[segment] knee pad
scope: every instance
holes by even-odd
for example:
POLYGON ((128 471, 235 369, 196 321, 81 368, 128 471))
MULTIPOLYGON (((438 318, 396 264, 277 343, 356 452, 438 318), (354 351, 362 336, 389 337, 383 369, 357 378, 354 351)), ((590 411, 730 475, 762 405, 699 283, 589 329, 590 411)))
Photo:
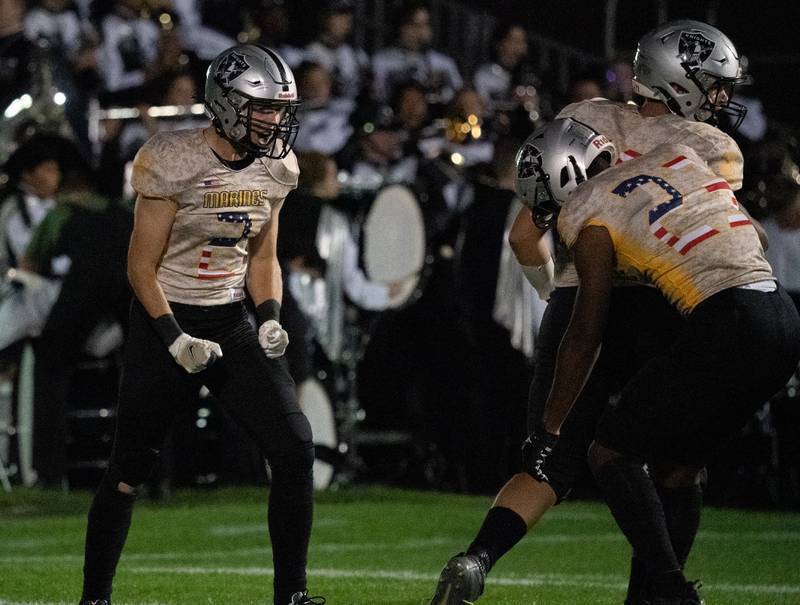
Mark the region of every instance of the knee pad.
POLYGON ((588 465, 593 475, 595 475, 605 465, 621 457, 621 454, 602 445, 595 441, 590 445, 587 456, 588 465))
POLYGON ((273 444, 268 455, 268 461, 273 474, 273 480, 282 476, 288 477, 305 476, 312 471, 315 457, 310 425, 304 414, 292 414, 288 419, 287 425, 284 429, 285 433, 273 444))
POLYGON ((523 465, 523 471, 536 481, 546 483, 553 491, 556 496, 556 504, 560 503, 568 496, 572 489, 579 470, 582 466, 584 459, 569 456, 558 450, 557 445, 552 454, 546 461, 543 468, 547 480, 543 482, 532 467, 533 461, 524 460, 523 465))
POLYGON ((310 442, 306 443, 298 443, 292 447, 286 448, 270 456, 267 461, 271 470, 273 483, 284 481, 291 481, 301 478, 305 478, 309 476, 312 471, 315 458, 313 443, 310 442))
MULTIPOLYGON (((558 473, 550 470, 547 475, 548 479, 547 483, 556 496, 556 500, 555 504, 557 505, 564 501, 570 494, 574 485, 575 479, 575 475, 562 476, 558 473)), ((529 475, 536 479, 530 472, 529 475)))
POLYGON ((104 481, 115 490, 119 482, 125 483, 135 489, 148 479, 160 455, 160 451, 150 448, 135 451, 112 455, 104 481))
POLYGON ((664 468, 655 467, 651 469, 651 475, 657 485, 665 489, 685 489, 699 487, 702 491, 707 485, 707 468, 676 467, 664 469, 664 468))

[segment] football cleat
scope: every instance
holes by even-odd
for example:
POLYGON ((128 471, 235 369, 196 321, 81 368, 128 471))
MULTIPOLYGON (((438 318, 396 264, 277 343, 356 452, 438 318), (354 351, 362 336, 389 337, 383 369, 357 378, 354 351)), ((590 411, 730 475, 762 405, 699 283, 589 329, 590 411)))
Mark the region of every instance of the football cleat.
POLYGON ((459 554, 451 558, 441 572, 436 592, 429 605, 470 605, 483 593, 486 575, 486 569, 478 556, 472 555, 459 554))
POLYGON ((684 590, 682 595, 669 597, 657 596, 642 600, 642 605, 705 605, 705 601, 700 596, 697 590, 701 585, 699 581, 695 580, 686 583, 684 590))
POLYGON ((104 599, 90 600, 86 599, 81 601, 79 605, 111 605, 111 601, 108 599, 104 599))
POLYGON ((319 596, 309 597, 307 591, 302 592, 297 592, 292 595, 288 605, 324 605, 326 602, 326 598, 319 596))

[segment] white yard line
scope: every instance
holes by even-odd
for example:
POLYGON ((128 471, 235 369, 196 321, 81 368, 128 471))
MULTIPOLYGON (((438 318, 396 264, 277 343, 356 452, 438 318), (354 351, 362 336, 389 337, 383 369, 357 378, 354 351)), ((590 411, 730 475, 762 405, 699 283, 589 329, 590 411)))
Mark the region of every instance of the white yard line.
POLYGON ((74 605, 74 602, 61 602, 39 601, 13 601, 0 599, 0 605, 74 605))
MULTIPOLYGON (((266 519, 264 522, 232 525, 216 525, 210 526, 207 530, 210 535, 226 537, 231 536, 257 534, 264 534, 267 530, 266 519)), ((314 528, 342 527, 348 524, 346 520, 326 517, 314 519, 314 528)))
MULTIPOLYGON (((370 542, 366 543, 312 543, 311 549, 315 552, 380 551, 392 551, 415 550, 420 548, 445 545, 458 542, 455 538, 443 537, 436 537, 428 539, 411 540, 389 543, 370 542)), ((192 551, 174 551, 147 553, 126 553, 122 555, 123 565, 125 561, 139 561, 181 559, 198 559, 219 558, 226 559, 232 556, 267 555, 273 552, 269 546, 251 547, 238 549, 210 550, 202 552, 192 551)), ((0 556, 0 565, 4 564, 70 562, 78 562, 83 561, 83 555, 78 552, 74 554, 0 556)))
MULTIPOLYGON (((74 601, 64 602, 40 601, 17 601, 0 599, 0 605, 74 605, 74 601)), ((168 605, 170 604, 157 602, 141 603, 134 603, 125 601, 115 602, 116 605, 168 605)))
MULTIPOLYGON (((598 574, 529 573, 525 574, 494 575, 489 578, 488 583, 505 586, 554 586, 611 590, 623 590, 627 581, 621 576, 598 574)), ((355 569, 318 568, 309 570, 309 575, 330 578, 359 578, 375 580, 387 580, 434 583, 438 576, 433 573, 424 573, 408 570, 355 569)), ((273 569, 261 567, 164 566, 126 565, 125 570, 130 573, 147 574, 204 575, 210 574, 248 576, 273 576, 273 569)), ((725 592, 772 595, 800 594, 800 585, 777 585, 720 583, 706 585, 709 590, 725 592)), ((72 605, 59 602, 29 601, 15 601, 0 599, 0 605, 72 605)), ((70 560, 80 561, 82 557, 70 556, 70 560)), ((129 559, 134 558, 144 559, 145 557, 128 556, 129 559)), ((163 557, 148 556, 151 560, 163 557)), ((157 603, 145 605, 166 605, 157 603)), ((182 556, 186 553, 173 553, 182 556)), ((261 549, 265 552, 269 549, 261 549)))
MULTIPOLYGON (((509 586, 564 586, 582 588, 597 588, 615 590, 624 589, 628 582, 620 576, 609 576, 598 574, 541 574, 531 573, 524 576, 491 576, 488 581, 489 585, 494 584, 509 586)), ((386 580, 435 582, 438 576, 434 574, 416 572, 408 570, 336 569, 322 568, 308 570, 310 576, 333 578, 361 578, 386 580)), ((208 574, 258 576, 273 576, 272 570, 267 568, 249 567, 130 567, 126 570, 135 573, 151 573, 189 575, 203 575, 208 574)), ((800 594, 800 585, 768 585, 723 583, 706 585, 708 589, 727 592, 741 592, 755 594, 800 594)))
MULTIPOLYGON (((439 536, 426 539, 386 542, 311 542, 311 552, 391 551, 413 550, 426 547, 449 546, 457 547, 463 543, 463 539, 455 536, 439 536)), ((123 561, 152 561, 178 559, 203 560, 236 556, 252 556, 267 555, 272 552, 270 546, 256 546, 236 549, 209 549, 205 551, 174 551, 139 553, 131 552, 123 554, 123 561)), ((557 534, 533 533, 519 545, 517 549, 523 549, 530 545, 572 543, 621 542, 625 539, 620 532, 586 534, 563 533, 557 534)), ((701 531, 698 535, 698 541, 767 541, 772 543, 783 541, 800 542, 800 532, 782 532, 778 531, 756 532, 731 532, 701 531)), ((0 556, 0 565, 28 564, 33 563, 79 562, 84 559, 77 546, 76 552, 68 554, 38 555, 12 555, 0 556)), ((0 542, 4 546, 9 542, 0 542)))
POLYGON ((70 541, 64 538, 56 538, 43 537, 39 538, 4 539, 0 540, 0 544, 3 549, 13 550, 16 549, 40 549, 45 546, 50 546, 62 544, 70 544, 70 541))

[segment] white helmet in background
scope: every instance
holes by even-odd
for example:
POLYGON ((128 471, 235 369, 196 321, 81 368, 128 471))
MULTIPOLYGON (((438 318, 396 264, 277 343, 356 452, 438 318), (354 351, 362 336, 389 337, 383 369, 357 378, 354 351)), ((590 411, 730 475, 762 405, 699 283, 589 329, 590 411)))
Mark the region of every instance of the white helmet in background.
POLYGON ((580 184, 616 162, 617 150, 611 141, 588 126, 571 118, 561 118, 554 121, 536 130, 522 145, 516 156, 516 191, 523 204, 530 208, 536 225, 543 229, 552 225, 561 206, 580 184))
POLYGON ((664 102, 673 113, 691 119, 716 123, 718 113, 728 114, 731 118, 734 130, 741 124, 747 111, 746 107, 731 100, 735 85, 749 84, 752 80, 744 72, 743 61, 730 39, 716 28, 702 22, 690 20, 680 20, 664 24, 645 34, 638 43, 633 65, 633 91, 639 95, 664 102))
POLYGON ((207 71, 204 100, 207 111, 219 133, 231 142, 234 146, 258 157, 282 158, 288 154, 295 140, 299 125, 295 114, 299 103, 296 84, 292 71, 286 63, 275 51, 261 45, 247 44, 227 49, 214 59, 207 71), (261 112, 266 110, 280 112, 277 124, 253 118, 254 111, 261 112))

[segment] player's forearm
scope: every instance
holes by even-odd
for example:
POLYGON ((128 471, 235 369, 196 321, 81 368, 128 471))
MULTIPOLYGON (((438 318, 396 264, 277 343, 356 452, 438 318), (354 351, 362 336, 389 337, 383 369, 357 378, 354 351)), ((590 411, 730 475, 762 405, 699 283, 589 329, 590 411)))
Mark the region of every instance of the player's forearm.
POLYGON ((558 434, 561 428, 592 370, 600 350, 600 341, 592 338, 586 338, 568 330, 563 339, 559 349, 554 380, 545 408, 543 416, 543 423, 546 430, 551 433, 558 434))
POLYGON ((536 227, 530 216, 530 212, 527 208, 523 208, 518 215, 509 233, 508 240, 514 254, 520 265, 538 267, 544 265, 551 258, 550 245, 546 236, 547 231, 536 227))
POLYGON ((277 258, 251 258, 249 262, 247 274, 247 288, 252 301, 256 307, 267 300, 273 299, 280 303, 282 299, 283 286, 281 269, 277 258))
POLYGON ((521 265, 539 267, 544 265, 551 259, 551 255, 549 247, 545 238, 539 235, 538 238, 532 238, 523 243, 511 244, 512 250, 517 260, 521 265))
POLYGON ((172 311, 161 287, 157 280, 157 267, 144 263, 129 259, 128 268, 128 278, 136 297, 144 307, 150 317, 154 319, 166 314, 171 314, 172 311))

